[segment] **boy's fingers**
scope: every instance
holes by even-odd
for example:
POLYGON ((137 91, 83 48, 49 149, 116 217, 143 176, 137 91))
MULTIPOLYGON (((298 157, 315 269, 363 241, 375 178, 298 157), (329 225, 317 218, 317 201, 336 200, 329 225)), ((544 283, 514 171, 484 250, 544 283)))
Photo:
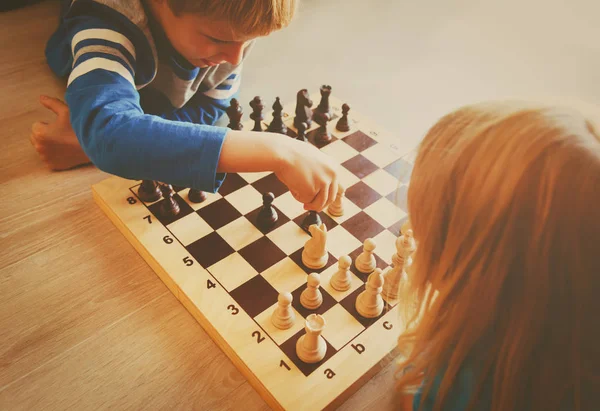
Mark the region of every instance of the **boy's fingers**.
POLYGON ((44 122, 38 121, 33 123, 32 128, 32 135, 38 135, 45 134, 47 131, 48 124, 44 122))
POLYGON ((40 103, 45 107, 52 111, 57 115, 63 115, 68 113, 68 106, 62 101, 56 98, 47 96, 40 96, 40 103))
POLYGON ((326 203, 329 190, 329 187, 323 187, 319 192, 315 198, 310 203, 305 205, 305 208, 308 209, 317 211, 321 211, 323 208, 325 203, 326 203))

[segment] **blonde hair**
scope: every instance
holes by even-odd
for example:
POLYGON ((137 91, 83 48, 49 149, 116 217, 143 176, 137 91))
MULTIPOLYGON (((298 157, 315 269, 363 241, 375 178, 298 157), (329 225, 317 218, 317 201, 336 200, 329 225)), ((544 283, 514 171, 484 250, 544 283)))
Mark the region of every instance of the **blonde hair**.
POLYGON ((399 387, 406 392, 414 392, 423 381, 423 399, 430 393, 435 379, 441 377, 435 408, 440 409, 458 380, 459 370, 467 364, 474 365, 477 384, 471 388, 470 408, 476 408, 488 383, 492 411, 518 409, 552 410, 566 404, 572 408, 582 410, 591 386, 598 387, 600 379, 600 204, 600 138, 592 122, 576 111, 550 106, 512 103, 486 103, 462 108, 444 117, 430 129, 420 146, 408 192, 408 204, 414 236, 418 243, 409 280, 401 291, 404 304, 403 316, 407 329, 397 342, 404 356, 397 374, 399 387))
POLYGON ((263 36, 288 26, 296 12, 298 0, 174 0, 167 0, 171 9, 175 14, 188 13, 196 13, 219 20, 228 21, 234 32, 254 36, 263 36))

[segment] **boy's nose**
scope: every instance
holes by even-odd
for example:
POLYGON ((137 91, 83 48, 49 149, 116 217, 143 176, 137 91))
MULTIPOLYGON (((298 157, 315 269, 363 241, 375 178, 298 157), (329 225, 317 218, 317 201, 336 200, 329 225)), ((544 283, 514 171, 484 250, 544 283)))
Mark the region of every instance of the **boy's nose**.
POLYGON ((245 43, 237 43, 230 45, 226 53, 227 58, 226 59, 230 64, 234 65, 238 65, 242 61, 244 49, 245 47, 245 43))

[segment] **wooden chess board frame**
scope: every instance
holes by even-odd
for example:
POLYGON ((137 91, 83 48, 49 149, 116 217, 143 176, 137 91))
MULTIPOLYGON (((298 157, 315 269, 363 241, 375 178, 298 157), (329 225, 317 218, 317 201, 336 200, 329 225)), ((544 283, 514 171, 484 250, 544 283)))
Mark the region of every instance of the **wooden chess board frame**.
MULTIPOLYGON (((401 327, 396 302, 386 302, 387 310, 367 327, 345 344, 332 356, 313 366, 308 374, 295 365, 281 348, 279 342, 303 329, 304 319, 297 314, 295 327, 290 330, 277 330, 265 314, 260 318, 249 316, 212 274, 198 263, 168 228, 155 218, 144 203, 137 198, 136 188, 141 182, 112 177, 92 186, 93 196, 98 205, 152 268, 173 294, 195 318, 270 406, 274 409, 328 409, 337 407, 394 358, 397 340, 401 327)), ((335 117, 328 127, 333 135, 340 138, 359 129, 398 156, 410 156, 413 147, 401 147, 401 141, 356 112, 350 111, 351 131, 343 133, 335 130, 335 124, 341 113, 341 102, 331 95, 330 102, 335 117)), ((284 107, 284 121, 292 133, 295 102, 284 107)), ((319 104, 319 92, 310 94, 315 108, 319 104)), ((243 128, 251 130, 254 122, 246 121, 243 128)), ((269 115, 265 115, 265 127, 273 118, 269 115)), ((329 275, 335 271, 334 267, 330 267, 329 275)), ((321 287, 326 281, 330 277, 324 277, 321 287)), ((314 124, 309 131, 318 127, 314 124)))

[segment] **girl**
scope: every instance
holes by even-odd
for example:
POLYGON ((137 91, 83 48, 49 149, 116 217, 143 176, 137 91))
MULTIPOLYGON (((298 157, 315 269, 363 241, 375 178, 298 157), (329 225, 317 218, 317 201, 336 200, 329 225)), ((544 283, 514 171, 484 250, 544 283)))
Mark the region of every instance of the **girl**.
POLYGON ((417 156, 408 194, 408 204, 414 236, 418 243, 409 280, 401 290, 406 306, 402 316, 409 329, 399 338, 399 349, 405 354, 398 373, 398 383, 403 392, 414 392, 413 410, 585 410, 600 409, 592 397, 600 388, 600 171, 600 137, 591 120, 572 110, 518 103, 487 103, 463 108, 442 118, 425 136, 417 156))

